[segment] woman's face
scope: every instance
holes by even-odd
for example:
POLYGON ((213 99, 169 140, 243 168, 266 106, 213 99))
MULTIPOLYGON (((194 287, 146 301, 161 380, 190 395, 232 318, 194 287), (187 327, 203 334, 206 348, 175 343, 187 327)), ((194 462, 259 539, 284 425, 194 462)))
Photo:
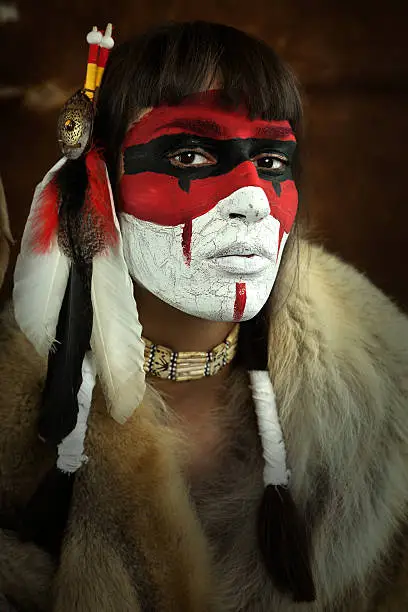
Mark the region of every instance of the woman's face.
POLYGON ((292 175, 292 159, 297 142, 288 121, 249 120, 245 108, 233 111, 220 107, 217 92, 211 91, 190 96, 177 106, 162 105, 151 110, 129 129, 123 145, 123 174, 120 182, 121 210, 120 216, 126 260, 133 279, 163 301, 193 316, 216 321, 234 321, 247 320, 255 316, 266 302, 276 278, 284 247, 295 218, 299 197, 292 175))

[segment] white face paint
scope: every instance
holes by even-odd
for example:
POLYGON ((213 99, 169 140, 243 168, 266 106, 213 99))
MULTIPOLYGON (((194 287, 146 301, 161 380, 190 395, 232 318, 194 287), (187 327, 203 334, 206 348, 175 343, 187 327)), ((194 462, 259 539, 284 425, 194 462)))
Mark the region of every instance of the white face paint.
POLYGON ((274 284, 288 234, 284 231, 279 245, 280 222, 270 214, 270 204, 264 190, 256 185, 241 188, 222 200, 213 209, 192 220, 191 249, 191 259, 188 265, 182 246, 184 225, 164 226, 138 219, 130 214, 121 213, 120 218, 125 256, 132 278, 161 300, 182 311, 200 318, 216 321, 248 320, 255 316, 266 302, 274 284))

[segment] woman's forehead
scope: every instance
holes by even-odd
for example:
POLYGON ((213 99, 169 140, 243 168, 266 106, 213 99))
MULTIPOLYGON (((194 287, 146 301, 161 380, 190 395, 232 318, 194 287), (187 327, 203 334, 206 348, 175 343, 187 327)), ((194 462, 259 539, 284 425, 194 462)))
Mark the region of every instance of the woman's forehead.
POLYGON ((130 128, 124 142, 124 148, 136 144, 141 144, 159 136, 183 133, 188 133, 215 139, 248 138, 261 138, 288 141, 296 141, 295 136, 288 121, 269 121, 259 118, 251 119, 244 103, 233 109, 227 107, 221 102, 219 90, 210 90, 186 96, 178 105, 163 104, 151 109, 145 109, 141 116, 130 128))

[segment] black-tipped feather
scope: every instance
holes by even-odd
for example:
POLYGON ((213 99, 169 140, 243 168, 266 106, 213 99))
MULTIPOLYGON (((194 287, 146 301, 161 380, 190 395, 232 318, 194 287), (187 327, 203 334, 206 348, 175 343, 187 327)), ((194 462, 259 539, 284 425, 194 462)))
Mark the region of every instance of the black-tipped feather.
POLYGON ((53 444, 59 444, 75 427, 78 414, 78 402, 77 395, 82 382, 82 365, 85 354, 89 347, 90 338, 92 329, 92 310, 90 294, 91 269, 87 266, 80 268, 74 262, 71 266, 70 273, 57 327, 55 349, 49 354, 47 376, 44 390, 39 422, 39 435, 45 440, 53 444))
POLYGON ((59 172, 56 178, 60 195, 59 223, 59 239, 63 248, 71 260, 71 269, 61 309, 56 332, 56 341, 49 355, 47 375, 44 391, 39 423, 39 433, 42 438, 53 444, 58 444, 75 428, 78 412, 78 403, 77 396, 82 380, 82 363, 89 346, 92 328, 92 312, 91 291, 92 263, 84 255, 80 238, 82 214, 87 187, 87 173, 85 159, 68 160, 59 172))

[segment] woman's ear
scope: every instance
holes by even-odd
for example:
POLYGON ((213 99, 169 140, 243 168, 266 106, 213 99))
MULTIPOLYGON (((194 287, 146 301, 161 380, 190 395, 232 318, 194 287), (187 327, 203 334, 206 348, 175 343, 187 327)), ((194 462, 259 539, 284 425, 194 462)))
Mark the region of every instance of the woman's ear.
POLYGON ((6 199, 2 182, 0 176, 0 287, 1 287, 8 264, 9 258, 9 243, 13 243, 9 222, 6 199))

